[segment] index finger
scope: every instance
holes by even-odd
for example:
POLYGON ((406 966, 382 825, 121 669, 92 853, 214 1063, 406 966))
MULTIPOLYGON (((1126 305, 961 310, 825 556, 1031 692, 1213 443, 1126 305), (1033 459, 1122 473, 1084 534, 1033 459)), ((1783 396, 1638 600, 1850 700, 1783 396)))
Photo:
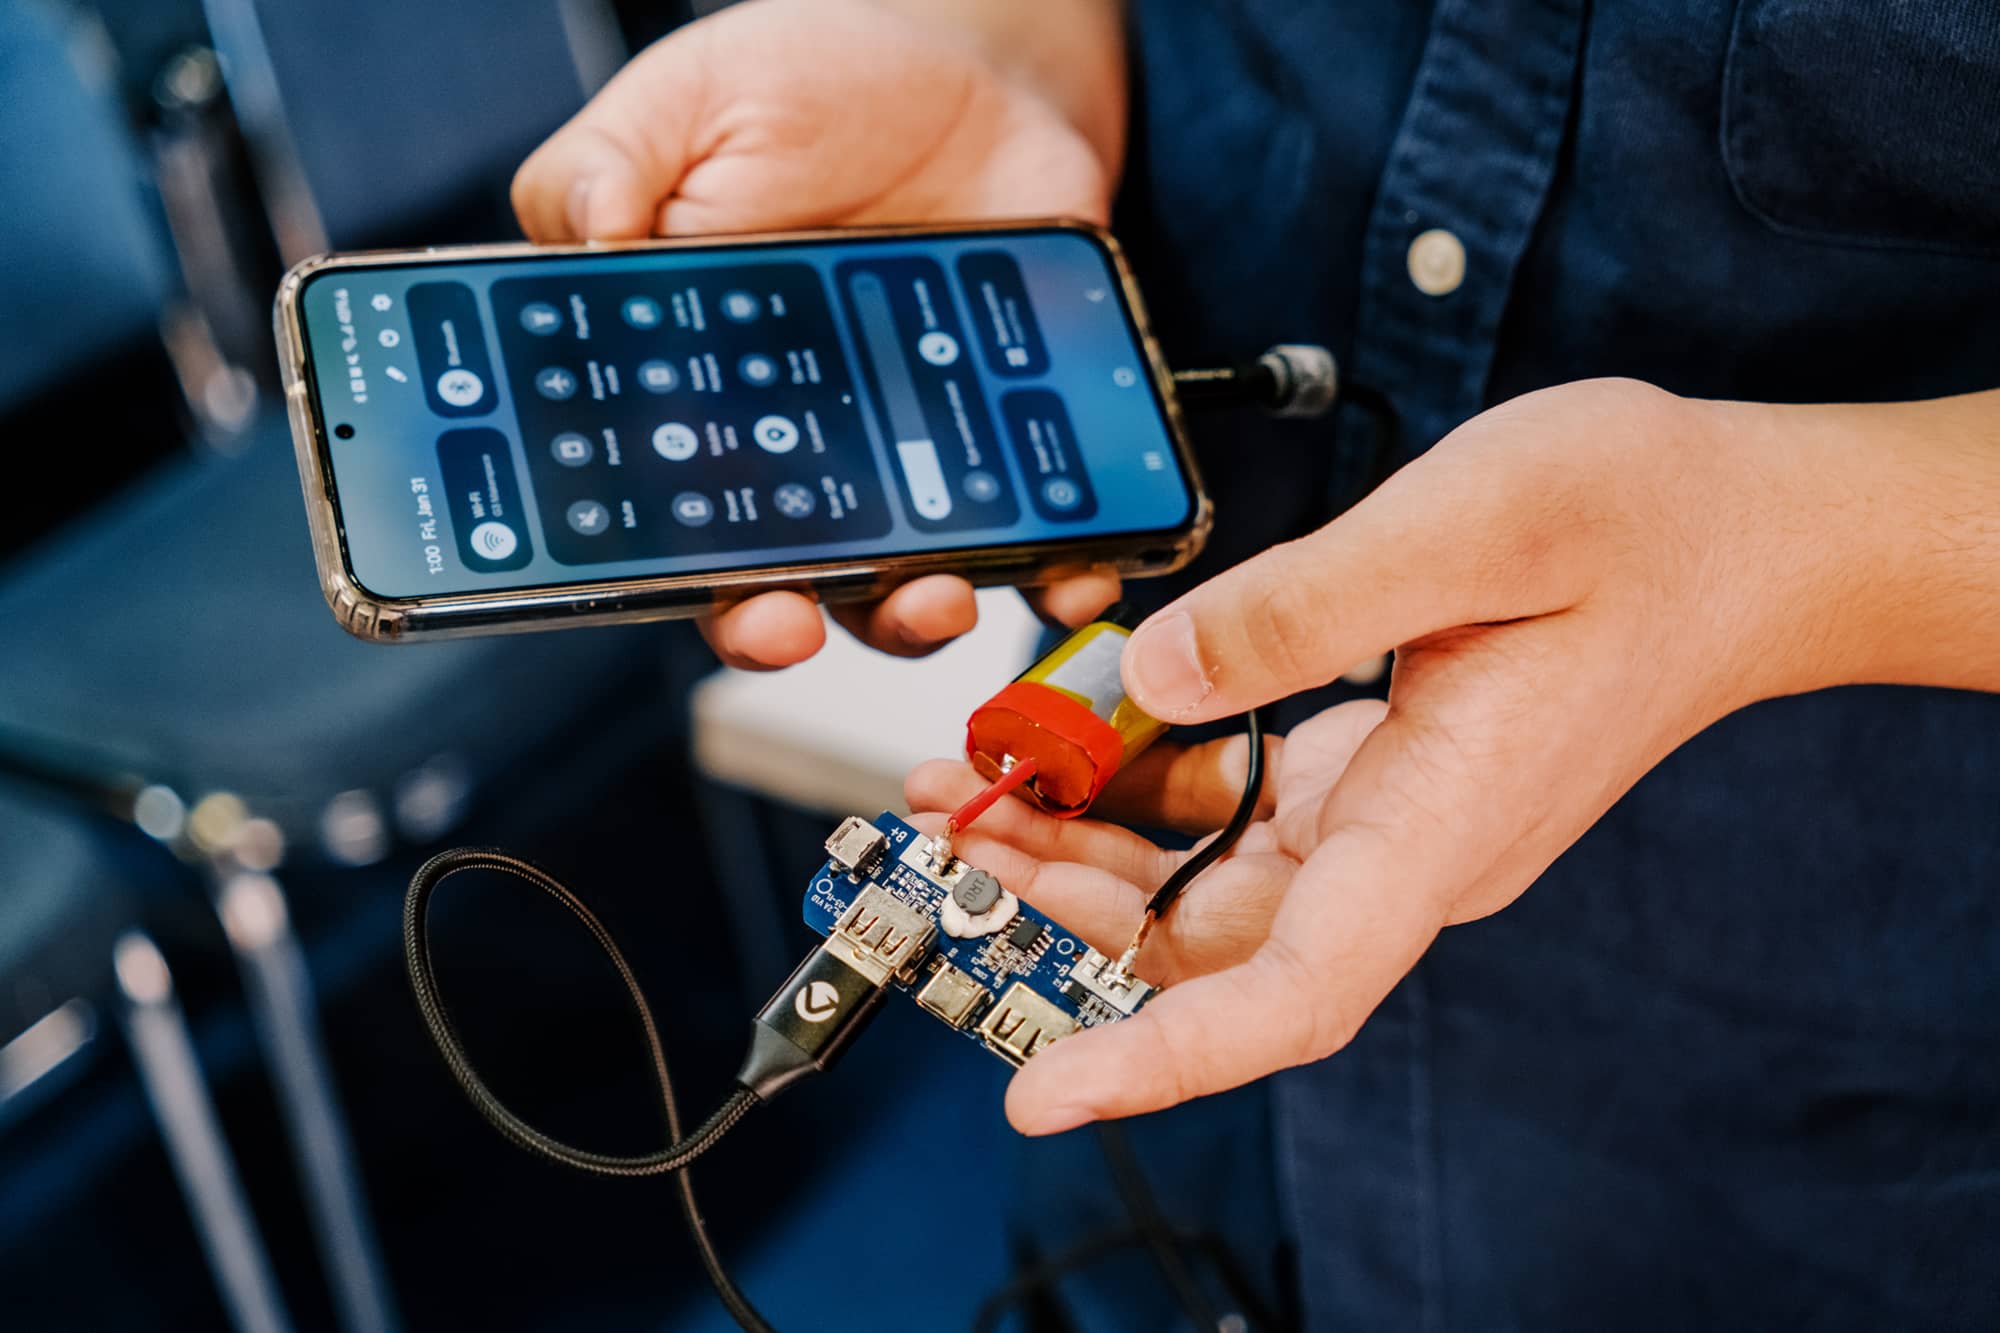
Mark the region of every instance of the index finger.
POLYGON ((1513 456, 1450 448, 1446 442, 1405 468, 1351 510, 1310 535, 1272 548, 1209 579, 1154 614, 1135 631, 1122 661, 1124 683, 1134 702, 1156 718, 1185 724, 1225 717, 1329 682, 1356 664, 1449 627, 1538 616, 1572 605, 1588 583, 1590 564, 1573 558, 1575 543, 1586 539, 1585 525, 1548 522, 1556 487, 1543 468, 1514 463, 1513 456))

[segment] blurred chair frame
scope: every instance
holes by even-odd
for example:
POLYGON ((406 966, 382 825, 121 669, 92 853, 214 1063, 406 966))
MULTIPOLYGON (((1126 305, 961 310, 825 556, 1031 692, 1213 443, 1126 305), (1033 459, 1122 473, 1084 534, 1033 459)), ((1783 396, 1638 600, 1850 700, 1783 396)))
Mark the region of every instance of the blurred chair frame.
MULTIPOLYGON (((394 1329, 398 1323, 319 1028, 312 982, 277 869, 285 841, 326 844, 334 863, 369 863, 395 844, 376 792, 463 772, 458 797, 401 813, 411 842, 436 839, 463 813, 468 783, 509 768, 584 710, 624 697, 650 673, 659 690, 658 636, 624 631, 425 650, 422 658, 344 641, 317 600, 281 420, 253 409, 221 414, 175 355, 199 418, 240 438, 244 459, 178 465, 0 579, 0 609, 22 651, 0 665, 0 727, 27 735, 14 777, 66 790, 158 840, 200 874, 235 961, 264 1060, 273 1080, 341 1328, 357 1333, 394 1329), (275 719, 273 683, 291 691, 297 715, 260 737, 267 748, 304 747, 336 791, 306 794, 258 780, 283 764, 202 763, 200 757, 243 758, 212 731, 275 719), (514 734, 438 766, 438 750, 481 722, 460 700, 467 678, 540 707, 514 734), (123 777, 169 767, 251 793, 250 802, 185 781, 191 811, 170 786, 123 777), (128 628, 118 623, 134 605, 182 613, 128 628), (251 556, 175 547, 202 532, 251 556), (263 686, 235 710, 222 701, 235 677, 263 686)), ((254 165, 265 219, 285 260, 333 243, 366 243, 421 222, 416 210, 482 193, 504 205, 504 169, 609 74, 624 53, 605 0, 508 0, 481 18, 534 85, 501 98, 490 84, 503 59, 439 25, 412 24, 398 0, 373 0, 326 10, 245 0, 206 0, 203 6, 254 165), (436 141, 422 112, 368 102, 379 142, 299 128, 303 110, 325 131, 327 109, 287 83, 320 67, 367 69, 370 42, 398 32, 400 64, 438 76, 421 91, 483 112, 449 117, 455 133, 477 124, 475 151, 403 155, 400 179, 354 173, 394 149, 391 131, 436 141)), ((291 1327, 158 945, 132 920, 118 936, 108 992, 231 1321, 246 1333, 291 1327)), ((221 341, 242 355, 240 295, 249 280, 203 233, 242 201, 218 197, 228 145, 212 134, 212 98, 188 98, 152 144, 183 282, 196 292, 197 351, 221 341)), ((4 1046, 40 1076, 0 1088, 0 1125, 60 1080, 58 1066, 90 1048, 95 1021, 90 995, 79 988, 30 1028, 30 1047, 4 1046)))

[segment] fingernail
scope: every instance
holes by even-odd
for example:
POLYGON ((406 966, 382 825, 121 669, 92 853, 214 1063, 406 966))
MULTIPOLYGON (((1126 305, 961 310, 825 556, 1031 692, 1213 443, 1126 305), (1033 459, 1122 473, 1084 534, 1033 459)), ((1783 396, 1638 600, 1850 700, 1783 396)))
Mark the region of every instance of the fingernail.
POLYGON ((593 177, 583 176, 573 183, 567 194, 565 208, 566 219, 572 236, 579 240, 589 239, 589 206, 592 189, 595 182, 593 177))
POLYGON ((1123 672, 1138 702, 1149 711, 1162 716, 1183 714, 1201 703, 1213 690, 1213 680, 1200 659, 1195 627, 1188 614, 1172 611, 1143 625, 1128 644, 1123 672))

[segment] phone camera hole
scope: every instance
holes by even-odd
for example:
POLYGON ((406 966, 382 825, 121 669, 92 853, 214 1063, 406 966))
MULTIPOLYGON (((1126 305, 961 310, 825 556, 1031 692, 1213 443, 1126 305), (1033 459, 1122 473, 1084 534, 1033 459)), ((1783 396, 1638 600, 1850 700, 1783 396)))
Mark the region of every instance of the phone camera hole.
POLYGON ((355 428, 349 423, 340 423, 334 427, 334 435, 338 438, 344 440, 353 438, 355 434, 355 428))

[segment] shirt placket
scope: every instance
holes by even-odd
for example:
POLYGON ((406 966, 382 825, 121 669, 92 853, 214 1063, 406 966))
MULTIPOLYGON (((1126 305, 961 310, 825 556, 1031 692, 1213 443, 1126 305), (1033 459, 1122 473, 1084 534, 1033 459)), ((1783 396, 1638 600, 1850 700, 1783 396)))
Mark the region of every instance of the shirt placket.
POLYGON ((1495 343, 1517 268, 1554 177, 1573 97, 1588 0, 1440 0, 1406 112, 1378 189, 1367 232, 1350 374, 1386 395, 1399 418, 1398 464, 1482 408, 1495 343))
MULTIPOLYGON (((1403 463, 1481 409, 1512 282, 1548 195, 1570 116, 1589 0, 1439 0, 1409 101, 1370 213, 1348 377, 1386 397, 1394 423, 1392 464, 1403 463)), ((1376 1325, 1427 1331, 1456 1326, 1446 1306, 1444 1239, 1432 1104, 1432 1020, 1421 962, 1346 1049, 1332 1058, 1279 1076, 1275 1105, 1280 1175, 1290 1183, 1289 1222, 1298 1241, 1300 1288, 1311 1328, 1350 1327, 1372 1314, 1376 1325)), ((1349 449, 1333 507, 1352 502, 1369 478, 1351 470, 1367 451, 1349 449)), ((1341 438, 1358 429, 1380 439, 1381 415, 1356 403, 1341 417, 1341 438)))

